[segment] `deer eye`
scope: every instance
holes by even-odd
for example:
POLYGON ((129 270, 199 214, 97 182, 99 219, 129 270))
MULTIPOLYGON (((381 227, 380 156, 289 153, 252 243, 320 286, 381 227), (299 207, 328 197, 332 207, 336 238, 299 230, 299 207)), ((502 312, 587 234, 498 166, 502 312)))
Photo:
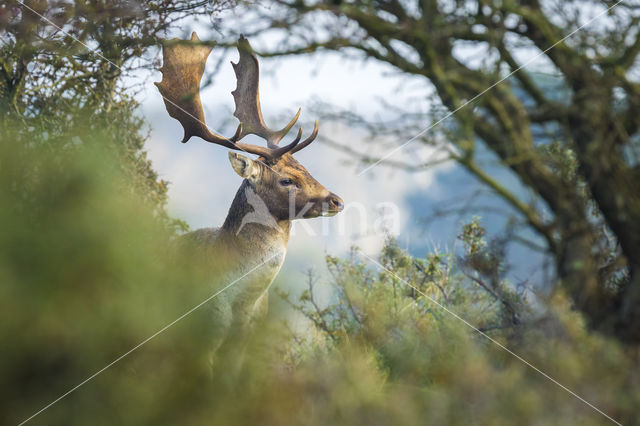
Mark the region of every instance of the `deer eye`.
POLYGON ((285 186, 289 186, 294 185, 294 181, 291 179, 287 179, 289 178, 280 180, 280 185, 285 186))

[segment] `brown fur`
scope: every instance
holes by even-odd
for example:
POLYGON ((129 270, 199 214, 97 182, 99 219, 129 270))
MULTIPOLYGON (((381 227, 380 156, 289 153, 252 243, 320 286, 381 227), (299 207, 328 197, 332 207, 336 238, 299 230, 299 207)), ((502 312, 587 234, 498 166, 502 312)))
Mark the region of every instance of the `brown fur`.
POLYGON ((211 325, 214 330, 210 347, 214 354, 214 365, 219 362, 226 375, 229 371, 228 361, 239 367, 246 334, 250 331, 252 323, 266 314, 268 303, 268 289, 280 269, 285 258, 292 218, 289 211, 290 194, 294 199, 295 216, 302 212, 304 218, 316 217, 325 212, 334 214, 342 209, 342 200, 318 183, 305 168, 290 155, 286 154, 278 160, 269 162, 263 158, 254 161, 234 153, 230 158, 238 174, 249 175, 242 183, 235 196, 223 225, 220 229, 208 228, 200 229, 184 236, 200 255, 201 260, 211 267, 213 281, 217 290, 234 283, 209 303, 211 325), (247 189, 255 192, 264 202, 278 225, 273 227, 257 223, 242 223, 244 217, 254 211, 246 196, 247 189), (284 186, 280 183, 284 179, 291 179, 295 185, 284 186))

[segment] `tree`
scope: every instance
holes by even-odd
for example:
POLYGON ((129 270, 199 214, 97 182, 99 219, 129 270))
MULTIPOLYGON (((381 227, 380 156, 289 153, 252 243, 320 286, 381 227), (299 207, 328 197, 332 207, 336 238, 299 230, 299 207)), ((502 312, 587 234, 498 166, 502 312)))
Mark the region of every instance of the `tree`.
MULTIPOLYGON (((148 69, 155 65, 154 57, 149 55, 151 47, 157 46, 161 38, 186 18, 209 17, 220 9, 231 6, 231 1, 193 1, 157 0, 141 3, 130 1, 52 1, 33 0, 22 3, 12 2, 0 4, 0 128, 5 136, 10 134, 19 140, 3 138, 5 143, 32 144, 36 149, 48 151, 52 157, 63 154, 66 147, 106 140, 98 137, 79 141, 77 134, 104 133, 121 160, 121 167, 131 178, 131 185, 138 190, 138 194, 157 206, 157 213, 169 220, 164 211, 168 183, 158 178, 143 150, 145 140, 144 121, 136 112, 135 87, 124 79, 140 69, 148 69), (16 127, 21 130, 15 134, 10 127, 16 127)), ((183 228, 184 222, 172 221, 183 228)))
MULTIPOLYGON (((438 101, 429 115, 407 111, 399 126, 387 123, 367 123, 369 129, 388 134, 405 134, 407 126, 418 130, 431 120, 452 118, 442 125, 418 134, 418 141, 437 146, 509 204, 546 243, 546 249, 554 260, 558 283, 570 294, 574 303, 594 328, 631 342, 640 342, 640 203, 640 82, 638 77, 640 46, 640 2, 628 1, 460 0, 365 0, 333 1, 277 0, 258 10, 260 24, 253 34, 275 31, 285 35, 275 49, 262 53, 268 56, 302 54, 329 49, 387 63, 404 73, 425 78, 433 85, 438 101), (503 168, 512 172, 527 190, 525 194, 510 190, 482 164, 480 152, 487 149, 497 156, 503 168), (534 48, 548 63, 556 77, 543 79, 524 69, 523 48, 534 48), (458 52, 459 46, 481 53, 482 61, 470 61, 458 52), (601 19, 585 26, 593 16, 601 19)), ((351 150, 352 154, 370 163, 377 160, 369 155, 351 150)))

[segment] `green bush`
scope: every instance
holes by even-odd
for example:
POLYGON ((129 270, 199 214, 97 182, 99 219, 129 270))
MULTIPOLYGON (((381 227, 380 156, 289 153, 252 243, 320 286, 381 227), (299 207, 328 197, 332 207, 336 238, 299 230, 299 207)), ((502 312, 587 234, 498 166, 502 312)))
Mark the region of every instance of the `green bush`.
MULTIPOLYGON (((170 249, 173 229, 158 210, 156 202, 141 195, 134 175, 123 170, 115 146, 107 135, 91 134, 60 135, 54 151, 41 141, 24 144, 24 129, 18 128, 4 133, 0 149, 0 284, 0 308, 3 313, 0 332, 4 345, 0 367, 2 394, 0 409, 6 419, 14 423, 25 418, 131 348, 208 295, 208 289, 188 287, 189 275, 184 269, 166 267, 178 263, 177 254, 170 249), (66 137, 68 143, 59 143, 66 137)), ((186 334, 183 341, 172 339, 149 345, 151 359, 135 364, 135 354, 119 364, 116 374, 104 374, 46 412, 41 421, 45 424, 77 424, 98 423, 111 424, 121 416, 119 404, 130 420, 152 415, 151 405, 140 407, 154 392, 152 386, 168 388, 189 370, 189 365, 166 365, 176 344, 193 344, 186 334), (159 384, 153 382, 155 376, 168 382, 159 384)))
POLYGON ((580 315, 570 310, 569 301, 561 294, 554 294, 543 308, 532 308, 514 292, 509 292, 511 304, 516 301, 522 321, 507 326, 503 320, 511 318, 511 309, 458 272, 456 263, 467 261, 431 255, 424 259, 415 259, 400 250, 394 242, 388 242, 379 261, 388 271, 377 271, 365 257, 355 255, 347 260, 328 258, 337 298, 325 308, 317 309, 312 299, 313 285, 296 300, 287 300, 314 325, 314 337, 300 338, 294 355, 291 381, 306 380, 303 390, 293 390, 312 415, 305 416, 312 424, 369 422, 379 424, 606 424, 609 420, 498 345, 502 345, 623 424, 634 424, 640 414, 640 375, 636 350, 622 347, 615 341, 590 333, 580 315), (475 327, 488 330, 485 337, 451 313, 458 315, 475 327))
MULTIPOLYGON (((501 278, 499 261, 491 253, 478 220, 466 224, 461 235, 467 250, 463 260, 448 254, 432 253, 422 259, 409 256, 390 240, 377 260, 389 271, 380 269, 355 250, 345 259, 328 257, 329 283, 316 283, 311 275, 304 291, 297 296, 285 295, 293 310, 272 313, 250 341, 244 370, 231 384, 219 385, 210 380, 202 347, 206 345, 208 328, 206 306, 192 313, 34 418, 32 424, 367 424, 608 424, 606 418, 445 311, 443 306, 460 316, 620 422, 632 425, 640 415, 638 351, 587 331, 582 320, 560 293, 531 305, 519 290, 501 278), (282 317, 293 313, 304 318, 304 326, 292 331, 282 317), (323 284, 333 289, 329 303, 320 303, 315 292, 323 284)), ((192 266, 192 258, 173 249, 174 229, 124 171, 107 134, 74 135, 51 151, 40 143, 11 144, 20 136, 7 132, 0 147, 0 295, 2 352, 0 412, 7 423, 21 422, 134 347, 213 293, 204 271, 192 266)))

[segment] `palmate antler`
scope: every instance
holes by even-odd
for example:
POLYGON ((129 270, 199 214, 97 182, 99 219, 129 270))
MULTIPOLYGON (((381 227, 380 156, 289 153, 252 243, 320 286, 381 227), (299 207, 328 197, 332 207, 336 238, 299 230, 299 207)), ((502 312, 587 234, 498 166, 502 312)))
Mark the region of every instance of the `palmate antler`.
POLYGON ((312 134, 300 144, 302 129, 300 128, 294 141, 282 147, 277 145, 294 125, 300 114, 300 109, 292 120, 282 130, 274 131, 267 127, 262 116, 259 97, 259 67, 257 59, 246 39, 241 37, 238 44, 240 56, 238 63, 233 65, 237 80, 236 90, 232 92, 235 102, 235 116, 241 121, 235 133, 230 139, 210 131, 206 125, 199 93, 199 88, 206 61, 213 47, 196 43, 200 41, 194 31, 191 38, 192 43, 180 43, 176 38, 163 47, 163 65, 161 69, 163 77, 161 82, 155 83, 163 97, 168 114, 182 124, 184 131, 183 143, 188 141, 192 136, 197 136, 209 142, 224 146, 228 148, 258 155, 273 160, 288 152, 294 153, 309 145, 316 138, 318 131, 318 122, 316 121, 312 134), (266 140, 267 147, 238 142, 248 134, 254 134, 266 140))

